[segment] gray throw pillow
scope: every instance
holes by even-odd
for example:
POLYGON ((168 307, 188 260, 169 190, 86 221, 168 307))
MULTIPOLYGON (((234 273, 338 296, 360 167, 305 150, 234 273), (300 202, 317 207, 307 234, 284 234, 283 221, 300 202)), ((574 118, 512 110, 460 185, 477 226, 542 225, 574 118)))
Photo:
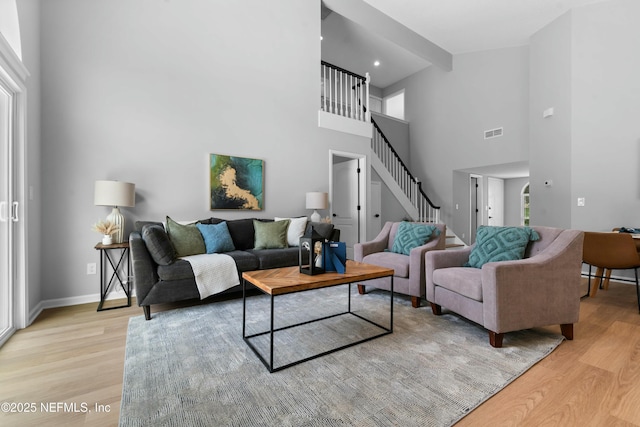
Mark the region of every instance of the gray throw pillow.
POLYGON ((176 251, 163 227, 159 225, 144 225, 142 229, 142 238, 153 260, 159 265, 170 265, 176 260, 176 251))

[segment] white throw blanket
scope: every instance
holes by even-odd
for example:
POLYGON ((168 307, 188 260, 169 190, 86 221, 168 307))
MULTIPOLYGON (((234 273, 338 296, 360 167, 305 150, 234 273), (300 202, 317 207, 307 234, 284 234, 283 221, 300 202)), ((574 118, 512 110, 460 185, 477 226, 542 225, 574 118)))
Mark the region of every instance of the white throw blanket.
POLYGON ((231 256, 223 254, 213 253, 215 254, 203 254, 181 257, 190 263, 194 273, 195 279, 200 295, 200 299, 219 293, 240 283, 235 261, 231 256))

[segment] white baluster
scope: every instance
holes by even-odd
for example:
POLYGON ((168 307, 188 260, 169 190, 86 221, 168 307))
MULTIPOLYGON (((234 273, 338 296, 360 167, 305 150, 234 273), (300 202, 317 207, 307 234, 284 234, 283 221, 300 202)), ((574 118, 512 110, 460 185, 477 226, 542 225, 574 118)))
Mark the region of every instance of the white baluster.
POLYGON ((368 72, 366 74, 366 89, 365 98, 363 103, 366 107, 365 118, 365 120, 363 121, 370 122, 370 118, 369 99, 369 90, 370 76, 368 72))
POLYGON ((350 109, 349 116, 350 118, 354 118, 354 114, 355 114, 354 108, 355 102, 354 102, 353 77, 354 76, 350 75, 349 91, 350 97, 349 96, 350 102, 350 109))
POLYGON ((323 79, 323 111, 328 112, 327 93, 327 86, 328 82, 326 70, 327 69, 326 65, 323 65, 323 71, 322 75, 323 79))

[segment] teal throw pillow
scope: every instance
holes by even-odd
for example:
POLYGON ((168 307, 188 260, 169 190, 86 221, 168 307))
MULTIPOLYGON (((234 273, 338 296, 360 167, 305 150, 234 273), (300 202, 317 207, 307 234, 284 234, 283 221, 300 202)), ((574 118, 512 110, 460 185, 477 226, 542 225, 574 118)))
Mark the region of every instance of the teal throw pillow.
POLYGON ((254 220, 255 238, 254 249, 265 249, 286 248, 288 247, 287 240, 287 232, 290 221, 289 220, 285 220, 269 222, 265 222, 254 220))
POLYGON ((440 231, 435 226, 418 223, 412 223, 404 221, 399 224, 391 250, 392 252, 406 255, 410 255, 411 250, 417 247, 426 244, 431 239, 432 235, 439 235, 440 231))
POLYGON ((200 232, 194 222, 194 224, 183 225, 176 222, 167 216, 166 219, 166 223, 167 233, 171 242, 174 246, 176 251, 177 257, 181 257, 206 253, 205 243, 200 232))
POLYGON ((481 268, 485 263, 491 262, 513 260, 518 260, 523 258, 527 246, 529 242, 539 240, 539 236, 537 232, 531 228, 527 227, 505 227, 481 226, 477 229, 476 238, 476 243, 470 254, 469 261, 464 265, 467 267, 481 268))
POLYGON ((204 240, 207 255, 208 254, 229 252, 235 250, 235 247, 226 222, 222 222, 217 224, 204 224, 198 223, 196 226, 200 232, 204 240))

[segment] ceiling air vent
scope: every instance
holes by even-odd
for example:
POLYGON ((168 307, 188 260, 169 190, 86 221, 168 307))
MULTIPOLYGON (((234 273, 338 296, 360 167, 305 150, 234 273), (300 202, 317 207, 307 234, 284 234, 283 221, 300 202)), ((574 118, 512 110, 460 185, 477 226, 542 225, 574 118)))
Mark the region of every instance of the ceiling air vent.
POLYGON ((484 139, 489 139, 503 136, 503 129, 502 127, 494 129, 484 131, 484 139))

